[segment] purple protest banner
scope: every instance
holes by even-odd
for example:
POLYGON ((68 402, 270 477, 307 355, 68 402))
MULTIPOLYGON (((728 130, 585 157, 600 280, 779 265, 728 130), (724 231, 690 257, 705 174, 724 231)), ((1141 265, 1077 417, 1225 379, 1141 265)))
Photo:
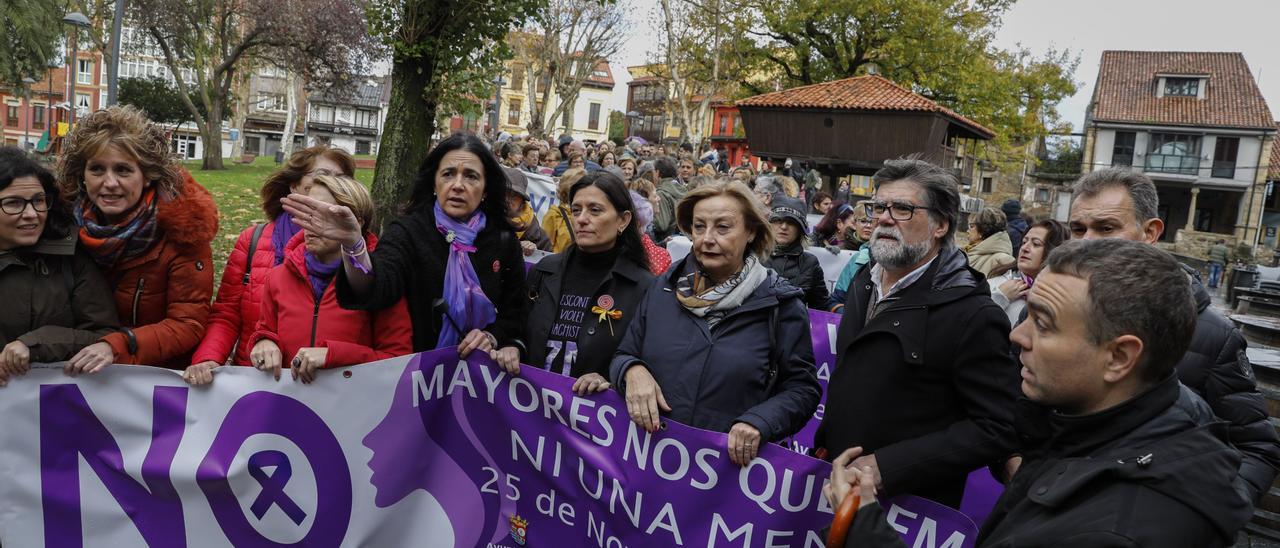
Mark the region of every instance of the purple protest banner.
MULTIPOLYGON (((585 397, 571 393, 573 379, 527 366, 514 378, 477 352, 462 361, 451 348, 321 372, 310 386, 245 367, 219 368, 212 387, 188 388, 174 371, 142 366, 114 366, 92 376, 66 377, 58 365, 36 367, 0 391, 0 413, 11 421, 0 437, 0 543, 6 546, 158 545, 458 546, 775 546, 820 547, 833 513, 822 492, 831 468, 825 463, 770 444, 746 468, 733 465, 726 455, 727 436, 667 421, 661 430, 648 434, 629 421, 623 399, 614 390, 585 397)), ((908 497, 882 501, 905 541, 914 546, 972 547, 977 528, 953 510, 908 497)))
POLYGON ((832 371, 837 363, 835 354, 836 334, 842 316, 838 314, 809 309, 811 338, 813 342, 814 360, 818 380, 822 389, 822 398, 816 411, 801 431, 792 437, 790 443, 793 450, 800 453, 807 453, 812 446, 817 429, 823 418, 827 394, 828 383, 832 371))
POLYGON ((821 494, 829 474, 828 464, 770 445, 747 467, 734 466, 727 457, 727 436, 667 421, 659 432, 646 433, 629 420, 623 400, 614 392, 579 398, 571 392, 571 379, 526 366, 519 377, 511 377, 476 354, 461 362, 450 349, 418 355, 403 372, 389 415, 363 441, 373 452, 373 482, 378 506, 391 506, 417 487, 450 496, 438 497, 453 526, 456 546, 542 545, 550 541, 577 541, 601 546, 756 545, 822 546, 821 529, 830 523, 831 509, 821 494), (394 454, 406 439, 424 438, 438 450, 421 451, 409 462, 388 462, 379 455, 394 454), (405 474, 405 465, 421 472, 405 474))

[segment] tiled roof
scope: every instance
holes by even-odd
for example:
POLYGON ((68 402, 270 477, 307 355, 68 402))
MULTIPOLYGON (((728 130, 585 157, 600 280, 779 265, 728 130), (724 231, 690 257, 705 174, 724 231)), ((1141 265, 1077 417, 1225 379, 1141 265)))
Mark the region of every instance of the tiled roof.
POLYGON ((310 99, 314 102, 329 104, 377 108, 381 107, 384 96, 388 101, 390 96, 383 92, 390 87, 383 78, 373 77, 361 78, 361 79, 349 88, 338 90, 326 90, 310 95, 310 99))
POLYGON ((975 132, 990 138, 995 133, 980 124, 877 75, 865 75, 758 95, 737 101, 737 107, 814 108, 823 109, 933 112, 944 115, 975 132))
MULTIPOLYGON (((1270 158, 1267 180, 1280 181, 1280 142, 1273 142, 1270 158)), ((1277 121, 1273 123, 1279 131, 1280 129, 1280 121, 1277 121)))
POLYGON ((587 82, 593 84, 612 89, 615 84, 611 68, 607 60, 601 59, 595 67, 592 75, 588 77, 587 82), (597 71, 603 72, 605 76, 598 76, 594 73, 597 71))
POLYGON ((1274 129, 1273 117, 1241 53, 1235 52, 1165 52, 1143 51, 1103 51, 1093 98, 1093 120, 1098 121, 1196 126, 1274 129), (1205 97, 1156 97, 1159 75, 1208 75, 1205 97))

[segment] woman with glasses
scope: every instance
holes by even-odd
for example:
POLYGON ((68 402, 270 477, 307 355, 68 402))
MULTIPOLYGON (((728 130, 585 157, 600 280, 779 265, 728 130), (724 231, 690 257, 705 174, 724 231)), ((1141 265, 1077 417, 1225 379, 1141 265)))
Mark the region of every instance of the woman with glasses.
POLYGON ((84 252, 77 249, 77 241, 67 206, 61 199, 54 175, 16 147, 0 147, 0 297, 6 305, 6 312, 0 316, 0 387, 5 385, 12 376, 25 374, 31 362, 53 362, 66 360, 120 326, 110 289, 98 268, 84 252))
POLYGON ((1013 255, 1012 243, 1006 230, 1006 216, 1000 209, 988 207, 979 212, 968 229, 969 244, 964 248, 970 265, 986 277, 990 277, 993 271, 1003 271, 1015 265, 1016 259, 1013 255))
POLYGON ((259 316, 263 282, 271 269, 285 260, 287 243, 302 230, 282 209, 280 199, 292 192, 306 193, 317 176, 328 175, 355 176, 355 159, 345 151, 325 146, 316 146, 294 152, 286 164, 267 178, 261 190, 261 206, 268 222, 254 224, 241 231, 226 264, 205 336, 193 356, 188 377, 207 381, 210 369, 225 364, 250 365, 250 340, 259 316))
POLYGON ((213 290, 213 273, 210 244, 217 231, 218 213, 211 194, 197 183, 171 154, 169 137, 164 129, 148 120, 142 111, 127 106, 102 109, 81 120, 65 145, 57 174, 64 193, 77 199, 72 210, 79 229, 80 245, 99 266, 114 289, 114 299, 123 328, 82 349, 69 360, 69 374, 92 373, 112 363, 141 364, 184 369, 190 364, 191 354, 204 336, 213 290))

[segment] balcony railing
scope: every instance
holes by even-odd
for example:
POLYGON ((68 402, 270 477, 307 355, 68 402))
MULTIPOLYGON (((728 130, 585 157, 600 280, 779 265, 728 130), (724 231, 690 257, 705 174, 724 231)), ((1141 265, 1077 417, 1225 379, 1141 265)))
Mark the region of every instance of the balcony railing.
POLYGON ((1183 174, 1190 175, 1194 175, 1198 172, 1200 163, 1200 158, 1196 156, 1168 155, 1164 154, 1148 154, 1146 158, 1145 171, 1153 172, 1183 174))
POLYGON ((1214 161, 1212 167, 1212 177, 1232 179, 1235 177, 1236 165, 1235 161, 1214 161))

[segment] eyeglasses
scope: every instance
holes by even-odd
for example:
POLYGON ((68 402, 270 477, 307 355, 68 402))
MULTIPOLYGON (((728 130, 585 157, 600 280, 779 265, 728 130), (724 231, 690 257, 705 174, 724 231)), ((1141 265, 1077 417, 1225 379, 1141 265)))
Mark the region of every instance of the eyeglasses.
POLYGON ((865 210, 867 214, 872 220, 877 219, 888 210, 892 219, 896 221, 906 221, 912 219, 916 210, 934 210, 931 207, 900 203, 888 202, 871 202, 865 205, 865 210))
POLYGON ((39 194, 29 199, 17 197, 10 197, 0 200, 0 209, 5 213, 12 215, 19 215, 23 213, 29 203, 35 212, 47 212, 50 205, 45 194, 39 194))
POLYGON ((855 223, 865 226, 869 226, 873 224, 872 219, 868 218, 855 219, 855 223))

